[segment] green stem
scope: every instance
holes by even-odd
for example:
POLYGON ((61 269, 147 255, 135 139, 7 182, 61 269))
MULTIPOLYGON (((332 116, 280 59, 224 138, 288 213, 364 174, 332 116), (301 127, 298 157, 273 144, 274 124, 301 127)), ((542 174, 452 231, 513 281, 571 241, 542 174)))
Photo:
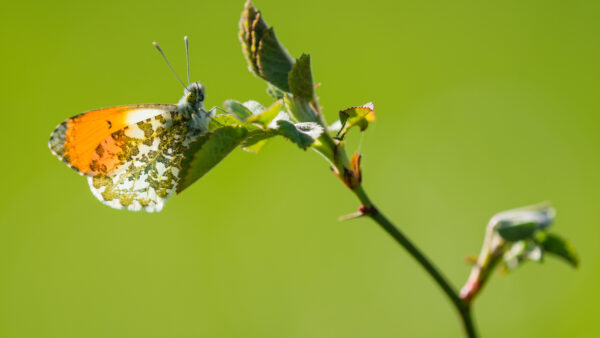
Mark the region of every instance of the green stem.
POLYGON ((396 227, 380 212, 370 200, 360 185, 352 190, 361 202, 363 206, 364 213, 377 223, 403 247, 407 250, 410 255, 425 269, 441 288, 451 301, 460 315, 466 335, 468 338, 474 338, 477 336, 472 318, 469 304, 463 301, 455 290, 444 276, 422 252, 396 227))

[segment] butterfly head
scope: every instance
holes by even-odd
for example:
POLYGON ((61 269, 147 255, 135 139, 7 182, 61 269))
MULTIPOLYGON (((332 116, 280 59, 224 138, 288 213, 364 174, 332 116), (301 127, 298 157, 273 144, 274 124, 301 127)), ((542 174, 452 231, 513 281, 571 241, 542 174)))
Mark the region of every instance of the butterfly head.
POLYGON ((203 104, 205 93, 203 85, 199 82, 193 82, 184 89, 184 95, 179 101, 178 105, 182 111, 186 111, 190 113, 198 112, 198 111, 203 109, 203 104))
POLYGON ((199 82, 193 82, 185 88, 184 93, 186 102, 187 102, 192 105, 201 105, 204 100, 205 91, 203 85, 199 82))

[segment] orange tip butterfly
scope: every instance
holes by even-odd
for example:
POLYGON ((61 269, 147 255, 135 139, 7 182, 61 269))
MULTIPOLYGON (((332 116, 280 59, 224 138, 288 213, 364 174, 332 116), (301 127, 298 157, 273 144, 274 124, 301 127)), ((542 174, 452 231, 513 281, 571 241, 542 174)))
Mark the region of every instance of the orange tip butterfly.
POLYGON ((90 189, 95 197, 110 207, 135 211, 144 210, 149 212, 160 211, 169 197, 175 192, 180 179, 179 175, 186 151, 192 142, 208 131, 208 122, 214 110, 206 111, 203 106, 204 88, 200 82, 189 83, 189 41, 184 36, 186 51, 188 86, 183 83, 169 63, 165 55, 157 43, 153 43, 184 88, 184 95, 176 105, 168 104, 150 104, 128 105, 92 110, 70 118, 58 125, 51 134, 48 146, 53 154, 77 172, 87 177, 90 189))

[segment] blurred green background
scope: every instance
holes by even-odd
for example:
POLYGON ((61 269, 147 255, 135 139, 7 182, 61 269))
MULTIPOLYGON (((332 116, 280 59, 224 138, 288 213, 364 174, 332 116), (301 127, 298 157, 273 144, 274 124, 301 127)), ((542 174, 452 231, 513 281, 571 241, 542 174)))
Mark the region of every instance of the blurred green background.
MULTIPOLYGON (((226 99, 269 101, 263 81, 248 73, 237 38, 237 24, 244 1, 170 1, 34 2, 25 0, 0 2, 0 22, 3 111, 0 212, 0 337, 460 337, 462 332, 453 308, 430 278, 378 226, 366 219, 340 223, 335 217, 355 211, 358 203, 331 173, 321 157, 279 138, 268 144, 258 156, 237 150, 187 191, 169 201, 161 214, 150 214, 113 210, 94 199, 84 180, 51 155, 46 145, 51 130, 65 118, 94 108, 131 103, 176 103, 183 91, 150 43, 158 40, 181 76, 186 66, 182 36, 191 36, 191 76, 207 86, 207 106, 220 105, 226 99)), ((508 276, 496 273, 475 305, 475 319, 483 337, 599 337, 600 306, 599 142, 599 1, 506 1, 502 2, 456 1, 262 1, 255 1, 292 55, 311 52, 320 101, 330 122, 339 109, 374 101, 379 121, 367 131, 362 143, 365 185, 372 198, 437 264, 459 288, 470 271, 463 258, 478 253, 488 219, 499 211, 550 199, 559 212, 553 229, 575 243, 583 260, 579 271, 549 257, 544 264, 530 263, 508 276)))

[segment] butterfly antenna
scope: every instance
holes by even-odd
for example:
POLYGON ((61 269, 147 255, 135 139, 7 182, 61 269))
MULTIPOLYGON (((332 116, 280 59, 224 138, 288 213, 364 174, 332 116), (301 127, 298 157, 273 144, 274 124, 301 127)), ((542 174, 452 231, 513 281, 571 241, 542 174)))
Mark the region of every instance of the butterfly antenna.
POLYGON ((186 56, 187 72, 187 76, 188 84, 190 84, 190 75, 189 56, 189 41, 187 36, 184 36, 185 45, 186 51, 186 56))
POLYGON ((153 42, 152 44, 156 47, 159 52, 163 57, 168 66, 176 77, 179 82, 181 83, 184 88, 186 88, 185 84, 184 83, 177 74, 174 69, 168 61, 164 53, 160 47, 157 42, 153 42))

